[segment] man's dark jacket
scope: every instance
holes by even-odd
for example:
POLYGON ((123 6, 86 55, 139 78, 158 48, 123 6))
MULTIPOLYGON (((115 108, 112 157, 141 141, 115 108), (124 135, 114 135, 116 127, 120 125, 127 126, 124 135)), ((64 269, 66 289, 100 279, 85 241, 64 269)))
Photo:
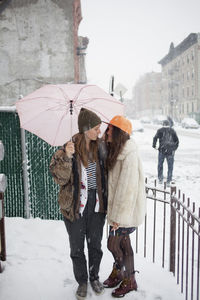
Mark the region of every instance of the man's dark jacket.
POLYGON ((163 126, 165 127, 160 128, 157 132, 153 139, 153 143, 152 147, 155 148, 156 148, 157 139, 159 139, 159 146, 158 150, 164 154, 166 155, 170 155, 174 154, 174 151, 178 148, 179 144, 179 140, 177 135, 174 129, 168 126, 163 126))

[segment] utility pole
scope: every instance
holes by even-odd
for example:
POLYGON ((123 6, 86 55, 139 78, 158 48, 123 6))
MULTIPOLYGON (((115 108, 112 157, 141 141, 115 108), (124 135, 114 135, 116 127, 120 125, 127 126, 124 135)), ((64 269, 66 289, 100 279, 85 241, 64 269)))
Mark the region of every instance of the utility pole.
POLYGON ((114 96, 114 75, 112 75, 110 79, 109 92, 110 95, 113 96, 114 96))

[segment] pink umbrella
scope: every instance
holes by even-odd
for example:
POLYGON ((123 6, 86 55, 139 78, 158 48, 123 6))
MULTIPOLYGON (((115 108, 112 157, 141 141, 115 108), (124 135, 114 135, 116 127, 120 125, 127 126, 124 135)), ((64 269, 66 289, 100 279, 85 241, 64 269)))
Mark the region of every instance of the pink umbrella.
MULTIPOLYGON (((123 111, 124 105, 96 85, 72 84, 65 84, 53 85, 46 85, 35 91, 29 95, 17 101, 16 104, 17 111, 19 115, 21 127, 33 133, 44 140, 52 146, 58 146, 63 145, 66 141, 70 140, 73 135, 78 132, 78 127, 77 123, 79 111, 83 107, 93 111, 100 117, 103 122, 108 122, 116 115, 123 115, 123 111)), ((106 127, 107 126, 103 125, 105 127, 101 129, 102 134, 106 127)))

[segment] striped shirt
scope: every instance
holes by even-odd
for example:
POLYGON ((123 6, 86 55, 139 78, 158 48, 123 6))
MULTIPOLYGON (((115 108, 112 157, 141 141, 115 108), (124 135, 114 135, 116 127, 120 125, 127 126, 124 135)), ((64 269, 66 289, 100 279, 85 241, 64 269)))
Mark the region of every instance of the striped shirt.
POLYGON ((86 169, 87 175, 88 189, 96 189, 96 162, 94 162, 88 161, 88 167, 86 169))

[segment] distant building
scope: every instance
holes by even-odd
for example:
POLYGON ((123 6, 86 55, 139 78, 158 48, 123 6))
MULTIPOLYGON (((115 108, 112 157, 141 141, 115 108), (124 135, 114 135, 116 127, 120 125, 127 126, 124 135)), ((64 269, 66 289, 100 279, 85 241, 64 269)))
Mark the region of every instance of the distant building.
POLYGON ((82 18, 80 0, 50 0, 46 1, 42 0, 0 0, 0 70, 1 74, 0 79, 0 105, 13 105, 18 99, 20 95, 26 95, 45 84, 51 83, 56 84, 61 83, 86 83, 86 78, 85 63, 84 59, 88 41, 87 37, 78 37, 78 28, 82 18))
POLYGON ((174 47, 172 42, 170 46, 169 52, 166 56, 159 61, 162 67, 162 92, 163 112, 167 115, 171 115, 175 119, 179 121, 185 117, 189 116, 195 118, 200 122, 200 33, 191 33, 188 37, 181 42, 178 46, 174 47))
POLYGON ((152 73, 147 73, 145 74, 138 80, 133 89, 133 103, 135 111, 135 117, 140 118, 138 117, 147 116, 152 117, 157 114, 161 114, 162 112, 161 91, 161 73, 157 72, 150 72, 152 73))

